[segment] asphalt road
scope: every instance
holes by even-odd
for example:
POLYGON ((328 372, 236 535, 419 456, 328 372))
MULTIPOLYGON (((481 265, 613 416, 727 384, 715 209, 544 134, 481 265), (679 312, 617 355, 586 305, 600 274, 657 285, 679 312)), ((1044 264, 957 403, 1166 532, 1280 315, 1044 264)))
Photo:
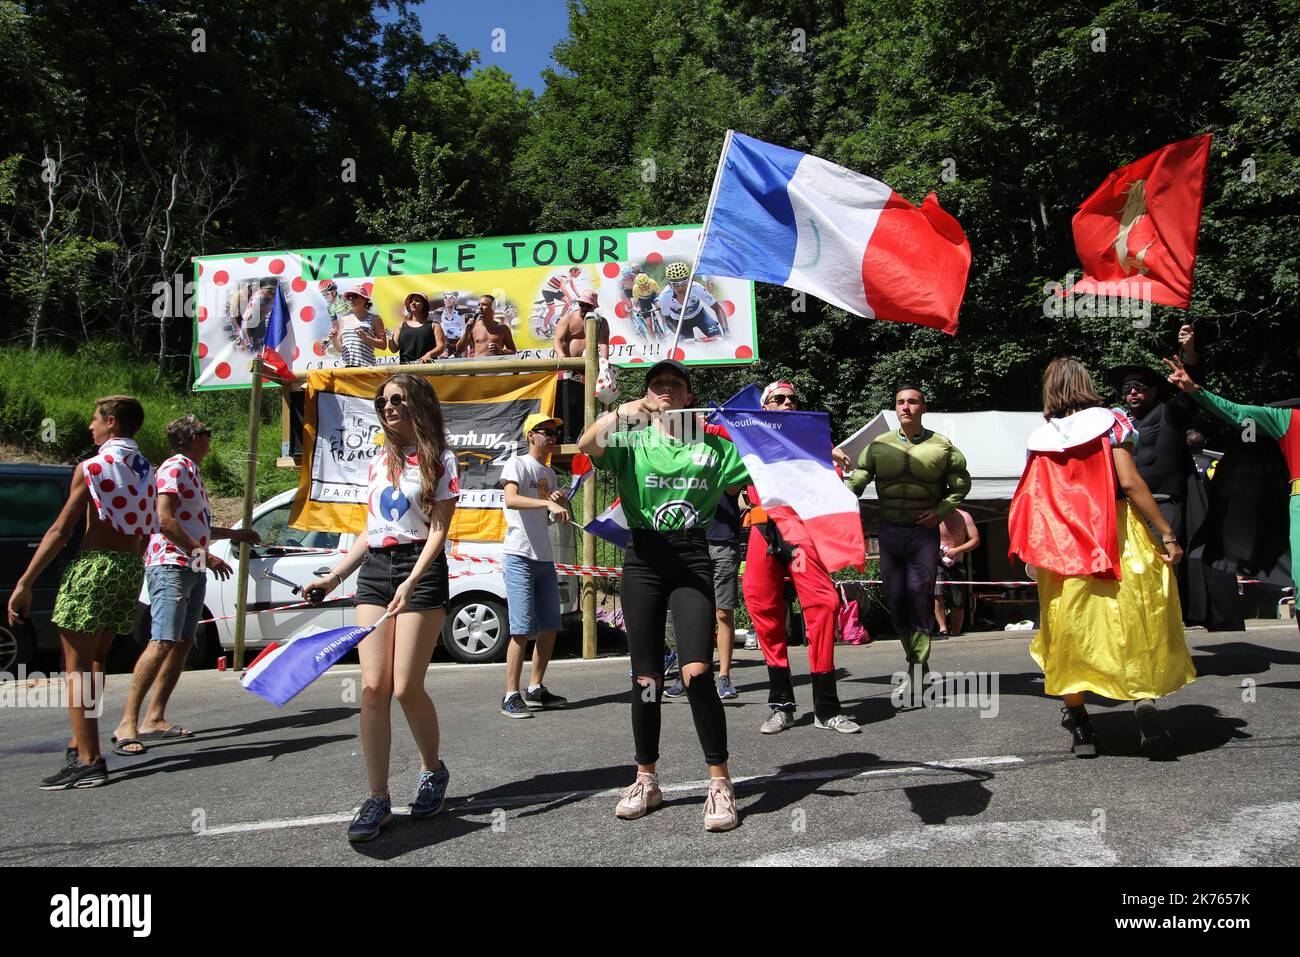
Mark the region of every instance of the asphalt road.
MULTIPOLYGON (((979 864, 1293 865, 1300 861, 1300 717, 1300 643, 1295 626, 1255 625, 1245 633, 1188 632, 1200 679, 1162 703, 1179 752, 1176 761, 1154 762, 1141 755, 1130 704, 1089 703, 1104 755, 1090 762, 1072 757, 1055 701, 1044 698, 1025 634, 972 636, 937 644, 931 666, 940 671, 997 675, 997 695, 962 706, 899 711, 890 704, 890 675, 901 663, 898 643, 837 648, 841 698, 865 731, 852 737, 814 729, 807 711, 790 732, 768 738, 757 731, 766 714, 765 672, 758 652, 738 651, 734 678, 744 694, 726 708, 742 826, 729 834, 708 834, 701 828, 705 773, 686 700, 666 703, 660 772, 666 804, 639 822, 621 822, 613 816, 617 790, 631 780, 626 658, 556 661, 546 679, 549 688, 570 698, 571 708, 520 722, 497 714, 504 666, 434 665, 426 681, 440 712, 451 785, 447 812, 423 822, 401 815, 379 839, 353 848, 344 838, 345 825, 367 790, 358 736, 358 668, 339 666, 280 711, 238 688, 234 675, 209 671, 184 675, 170 717, 199 732, 188 741, 160 743, 138 758, 109 757, 113 781, 98 789, 45 794, 35 784, 58 767, 68 730, 62 709, 25 707, 0 710, 0 865, 61 865, 616 864, 979 864)), ((392 789, 397 802, 410 801, 419 759, 395 704, 392 789)), ((125 677, 111 677, 102 729, 105 742, 125 698, 125 677)), ((810 706, 804 648, 792 651, 801 708, 810 706)))

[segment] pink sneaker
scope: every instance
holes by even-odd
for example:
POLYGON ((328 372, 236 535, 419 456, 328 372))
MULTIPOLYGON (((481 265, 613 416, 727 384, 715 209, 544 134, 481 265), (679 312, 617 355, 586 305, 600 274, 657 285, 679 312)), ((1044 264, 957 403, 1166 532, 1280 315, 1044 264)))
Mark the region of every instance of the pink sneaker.
POLYGON ((739 823, 734 791, 731 780, 726 778, 712 778, 705 804, 704 819, 706 831, 719 832, 734 829, 739 823))
POLYGON ((616 810, 616 817, 626 820, 634 820, 642 817, 662 803, 663 797, 658 782, 657 774, 638 772, 634 783, 622 791, 616 810))

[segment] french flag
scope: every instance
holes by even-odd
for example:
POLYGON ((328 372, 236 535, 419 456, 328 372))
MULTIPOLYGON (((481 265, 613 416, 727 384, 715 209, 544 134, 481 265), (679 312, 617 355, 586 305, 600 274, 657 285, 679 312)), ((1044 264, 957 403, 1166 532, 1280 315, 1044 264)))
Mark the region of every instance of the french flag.
POLYGON ((374 630, 373 626, 342 628, 297 637, 281 643, 272 643, 257 656, 240 678, 241 686, 280 708, 313 682, 374 630))
POLYGON ((626 551, 630 540, 630 530, 626 520, 620 499, 616 499, 612 505, 590 522, 583 527, 585 531, 626 551))
POLYGON ((918 209, 883 183, 813 156, 728 131, 705 218, 696 272, 705 275, 747 279, 781 285, 812 294, 837 307, 863 317, 920 324, 955 335, 972 252, 958 221, 942 209, 932 192, 918 209))
POLYGON ((862 568, 865 560, 865 545, 857 498, 844 484, 830 460, 831 436, 827 412, 729 410, 725 407, 714 412, 727 430, 748 470, 769 519, 775 521, 783 537, 793 545, 812 544, 830 572, 851 566, 862 568))
POLYGON ((287 380, 292 378, 292 366, 294 346, 294 337, 289 308, 282 288, 277 285, 265 337, 262 359, 265 366, 269 367, 269 376, 278 380, 287 380))
POLYGON ((572 477, 568 496, 571 498, 575 495, 582 485, 594 472, 594 466, 589 456, 581 452, 574 454, 570 465, 572 477))

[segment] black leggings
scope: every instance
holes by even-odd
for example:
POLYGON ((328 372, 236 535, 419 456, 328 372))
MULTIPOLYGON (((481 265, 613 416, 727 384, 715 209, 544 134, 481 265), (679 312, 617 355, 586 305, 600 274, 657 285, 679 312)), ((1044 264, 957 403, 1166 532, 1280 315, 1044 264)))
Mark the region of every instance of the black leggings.
POLYGON ((667 537, 655 531, 634 530, 624 558, 622 585, 624 619, 634 676, 658 678, 659 685, 645 689, 634 680, 631 705, 636 761, 640 764, 654 764, 659 756, 660 715, 667 613, 672 610, 679 664, 707 663, 710 670, 691 679, 686 691, 705 760, 711 766, 728 761, 725 713, 712 679, 715 615, 712 563, 704 533, 667 537))

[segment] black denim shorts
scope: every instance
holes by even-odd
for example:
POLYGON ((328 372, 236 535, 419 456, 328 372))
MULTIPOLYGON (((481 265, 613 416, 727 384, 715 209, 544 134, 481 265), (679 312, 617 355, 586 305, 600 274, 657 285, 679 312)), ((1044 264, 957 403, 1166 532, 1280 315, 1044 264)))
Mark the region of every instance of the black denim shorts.
MULTIPOLYGON (((397 588, 409 577, 424 546, 423 541, 368 550, 359 573, 354 603, 385 607, 390 603, 397 588)), ((449 575, 446 555, 444 550, 437 557, 413 589, 408 611, 447 610, 449 603, 449 575)))

